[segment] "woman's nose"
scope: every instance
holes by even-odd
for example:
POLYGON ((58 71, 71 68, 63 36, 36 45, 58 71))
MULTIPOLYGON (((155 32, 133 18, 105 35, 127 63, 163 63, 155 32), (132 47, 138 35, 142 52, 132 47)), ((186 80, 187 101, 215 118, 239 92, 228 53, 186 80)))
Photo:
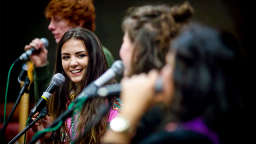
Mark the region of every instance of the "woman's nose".
POLYGON ((78 64, 77 60, 74 58, 72 58, 71 61, 70 65, 73 66, 77 66, 78 64))

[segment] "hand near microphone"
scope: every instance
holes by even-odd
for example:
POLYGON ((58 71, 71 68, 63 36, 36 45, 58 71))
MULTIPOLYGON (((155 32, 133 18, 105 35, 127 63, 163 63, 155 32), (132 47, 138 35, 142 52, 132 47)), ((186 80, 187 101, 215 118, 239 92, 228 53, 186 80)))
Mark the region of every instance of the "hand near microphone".
POLYGON ((172 101, 174 89, 172 79, 172 68, 167 65, 162 68, 161 73, 156 70, 152 70, 147 74, 134 75, 130 78, 123 78, 121 81, 121 87, 122 91, 120 97, 123 104, 123 109, 120 114, 122 114, 115 121, 115 117, 110 123, 110 129, 112 130, 105 134, 103 139, 103 143, 117 143, 128 144, 136 133, 136 128, 138 123, 141 118, 149 108, 154 106, 156 104, 162 102, 166 104, 166 105, 170 105, 171 100, 172 101), (160 81, 161 91, 156 91, 156 87, 158 84, 159 78, 161 79, 160 81))
POLYGON ((47 57, 48 51, 45 47, 43 42, 39 39, 37 38, 33 40, 30 44, 25 46, 25 51, 26 51, 32 48, 33 46, 36 50, 40 50, 38 52, 34 53, 31 55, 30 54, 30 58, 35 67, 41 67, 46 65, 47 63, 47 57))
POLYGON ((136 132, 136 128, 138 123, 140 119, 143 115, 149 108, 150 107, 157 102, 158 102, 158 98, 155 96, 157 92, 155 86, 158 79, 159 73, 157 70, 152 70, 147 74, 143 73, 138 75, 134 75, 130 78, 126 78, 126 77, 121 80, 121 87, 122 91, 120 95, 120 99, 121 99, 123 106, 120 116, 118 116, 111 121, 110 123, 110 127, 111 131, 110 131, 104 135, 103 139, 103 143, 119 143, 126 144, 130 143, 130 139, 133 137, 136 132), (125 123, 123 122, 119 122, 121 117, 122 120, 123 118, 127 121, 125 125, 119 125, 125 123), (124 130, 120 131, 120 128, 124 130))
POLYGON ((129 117, 131 124, 136 124, 141 117, 147 110, 152 104, 156 103, 157 97, 155 97, 155 84, 159 74, 157 70, 152 70, 147 74, 134 75, 130 78, 124 78, 121 80, 121 84, 122 90, 120 97, 123 104, 123 109, 122 113, 125 117, 129 117))
POLYGON ((161 70, 159 73, 157 70, 151 70, 147 75, 145 74, 135 75, 130 78, 126 78, 122 79, 121 84, 123 91, 122 91, 120 96, 123 103, 123 109, 122 113, 126 115, 131 119, 131 123, 135 123, 135 125, 138 121, 146 111, 157 103, 162 103, 166 105, 167 107, 170 106, 171 102, 172 102, 175 90, 172 75, 173 75, 172 66, 168 65, 165 65, 161 70), (161 92, 156 92, 155 85, 159 75, 161 75, 162 81, 162 86, 161 84, 162 89, 161 92))
MULTIPOLYGON (((49 116, 47 115, 42 119, 37 121, 33 127, 32 126, 32 131, 35 133, 39 131, 41 131, 45 129, 51 125, 52 123, 49 116)), ((41 138, 45 140, 47 139, 51 136, 52 132, 48 132, 46 133, 45 133, 43 137, 41 138)), ((33 122, 35 120, 39 113, 38 111, 32 118, 33 122)))

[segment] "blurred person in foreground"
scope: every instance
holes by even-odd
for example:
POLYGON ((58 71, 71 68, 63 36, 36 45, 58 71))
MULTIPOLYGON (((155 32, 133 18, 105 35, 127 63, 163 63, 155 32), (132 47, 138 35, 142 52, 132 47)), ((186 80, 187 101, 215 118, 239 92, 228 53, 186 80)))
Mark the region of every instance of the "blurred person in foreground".
MULTIPOLYGON (((172 40, 177 36, 181 28, 189 23, 191 19, 194 14, 194 10, 190 3, 186 1, 184 3, 171 6, 165 4, 159 5, 145 5, 137 7, 132 7, 128 9, 126 14, 122 23, 122 27, 124 34, 123 39, 123 43, 119 52, 120 57, 124 64, 125 69, 124 72, 124 77, 130 77, 135 74, 148 73, 151 69, 155 69, 160 70, 165 64, 165 57, 169 49, 169 45, 172 40)), ((166 107, 162 104, 158 104, 148 112, 149 113, 144 115, 143 119, 140 123, 139 130, 141 130, 135 138, 134 138, 132 143, 136 143, 156 129, 158 124, 162 121, 163 114, 157 111, 165 111, 166 107)))
POLYGON ((152 70, 147 74, 134 75, 130 78, 123 78, 121 82, 122 88, 121 99, 123 103, 123 111, 110 123, 110 127, 113 131, 106 133, 103 139, 103 143, 132 143, 132 139, 137 135, 137 127, 142 116, 157 103, 163 102, 170 108, 166 116, 170 120, 161 129, 140 141, 141 144, 161 143, 184 144, 188 143, 205 144, 214 144, 240 142, 245 140, 243 136, 244 125, 239 123, 244 122, 243 117, 243 103, 241 96, 247 91, 246 74, 244 67, 244 61, 239 50, 239 45, 235 38, 229 33, 218 30, 199 24, 191 24, 185 28, 176 39, 171 42, 170 49, 166 57, 167 63, 160 73, 156 70, 152 70), (159 74, 163 78, 163 89, 161 93, 155 94, 155 83, 159 74))
MULTIPOLYGON (((46 18, 50 21, 48 28, 54 36, 57 45, 65 32, 71 29, 78 27, 89 29, 90 31, 94 32, 96 28, 95 21, 96 16, 95 9, 93 4, 93 0, 51 0, 45 10, 45 14, 46 18)), ((50 81, 52 75, 49 70, 49 64, 47 58, 48 54, 48 50, 44 47, 43 43, 36 37, 30 44, 25 46, 25 51, 26 51, 33 47, 37 50, 40 50, 40 52, 31 55, 30 58, 34 66, 34 95, 36 102, 46 89, 50 81)), ((107 62, 109 68, 114 61, 114 59, 110 51, 102 45, 107 62)))

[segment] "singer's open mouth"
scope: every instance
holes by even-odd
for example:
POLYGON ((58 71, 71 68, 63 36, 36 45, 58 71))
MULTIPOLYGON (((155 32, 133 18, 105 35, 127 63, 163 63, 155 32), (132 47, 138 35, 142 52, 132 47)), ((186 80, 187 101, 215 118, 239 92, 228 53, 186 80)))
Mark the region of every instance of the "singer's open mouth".
POLYGON ((82 68, 81 70, 77 70, 71 71, 70 72, 74 74, 78 73, 82 71, 82 68))

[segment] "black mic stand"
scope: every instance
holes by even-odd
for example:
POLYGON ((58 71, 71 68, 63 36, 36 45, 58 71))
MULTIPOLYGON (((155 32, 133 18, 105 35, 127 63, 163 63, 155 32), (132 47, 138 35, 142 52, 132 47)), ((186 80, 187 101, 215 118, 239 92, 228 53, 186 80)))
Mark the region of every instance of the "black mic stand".
MULTIPOLYGON (((70 109, 68 109, 57 118, 48 128, 52 128, 56 126, 60 121, 63 121, 72 116, 73 112, 76 108, 76 106, 75 106, 77 101, 82 100, 85 98, 78 99, 78 97, 75 99, 74 100, 75 105, 70 109)), ((87 91, 84 91, 82 92, 84 97, 91 98, 94 96, 95 96, 96 92, 96 90, 97 89, 94 88, 90 89, 91 91, 90 95, 89 93, 88 95, 87 91)), ((28 143, 26 144, 33 144, 37 142, 44 134, 45 133, 41 133, 39 134, 28 143)), ((93 87, 92 85, 94 84, 91 84, 91 87, 93 87)))
MULTIPOLYGON (((52 128, 56 126, 61 120, 65 120, 66 118, 71 117, 73 112, 75 109, 74 105, 71 109, 68 109, 57 118, 52 124, 53 125, 51 125, 47 128, 52 128)), ((46 133, 41 133, 39 134, 28 143, 26 144, 34 144, 46 133)))
POLYGON ((17 135, 7 144, 12 144, 16 142, 25 132, 35 125, 35 123, 39 120, 43 118, 47 115, 47 111, 46 106, 45 106, 36 118, 35 120, 30 123, 28 124, 30 125, 28 125, 17 135))
POLYGON ((1 130, 1 136, 4 137, 5 131, 10 120, 19 102, 21 97, 24 93, 24 92, 28 93, 29 92, 28 89, 27 89, 30 83, 30 81, 28 77, 26 77, 24 81, 23 85, 19 93, 19 95, 15 103, 13 108, 12 109, 11 113, 10 113, 6 122, 1 130))

